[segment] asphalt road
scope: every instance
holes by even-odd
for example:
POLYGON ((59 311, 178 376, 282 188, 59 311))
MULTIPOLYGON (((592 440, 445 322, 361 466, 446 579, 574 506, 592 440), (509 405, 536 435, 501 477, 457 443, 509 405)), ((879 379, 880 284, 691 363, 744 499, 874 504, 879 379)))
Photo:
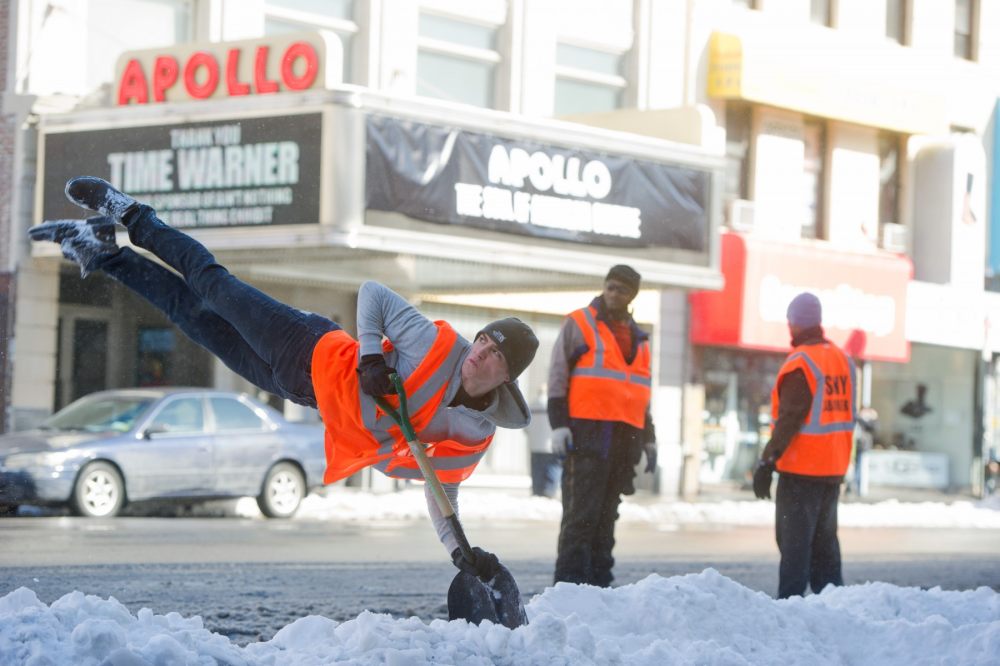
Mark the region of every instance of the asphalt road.
MULTIPOLYGON (((270 639, 278 629, 305 615, 317 614, 341 621, 356 617, 363 610, 429 619, 448 616, 444 596, 455 572, 427 521, 372 525, 341 524, 314 520, 273 521, 232 518, 124 518, 101 520, 62 517, 21 517, 0 519, 0 596, 22 586, 31 588, 47 604, 74 590, 103 597, 114 596, 134 613, 145 606, 160 614, 201 615, 207 627, 240 643, 270 639)), ((846 584, 882 581, 904 586, 972 589, 984 585, 1000 591, 1000 529, 841 529, 846 584)), ((634 582, 652 573, 667 576, 699 573, 710 566, 751 589, 773 594, 776 588, 778 557, 770 527, 728 527, 665 529, 624 523, 618 530, 616 585, 634 582)), ((497 552, 516 578, 526 600, 550 586, 557 526, 549 523, 521 522, 466 524, 471 542, 497 552)))

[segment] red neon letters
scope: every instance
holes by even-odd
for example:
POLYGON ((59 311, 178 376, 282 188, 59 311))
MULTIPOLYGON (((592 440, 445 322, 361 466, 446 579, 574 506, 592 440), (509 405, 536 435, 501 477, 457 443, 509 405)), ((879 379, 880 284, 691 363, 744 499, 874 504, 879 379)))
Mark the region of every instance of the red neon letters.
POLYGON ((119 82, 118 105, 149 104, 151 85, 153 102, 166 102, 171 90, 180 83, 188 97, 195 99, 207 99, 216 95, 220 86, 220 79, 224 79, 224 95, 232 97, 253 94, 270 94, 284 90, 295 91, 306 90, 315 83, 319 70, 319 56, 314 45, 299 40, 288 46, 282 54, 277 68, 279 79, 268 79, 268 66, 271 55, 269 46, 261 45, 253 49, 253 81, 240 81, 239 68, 241 59, 249 49, 231 48, 226 51, 224 72, 216 55, 207 51, 196 51, 181 64, 176 57, 169 55, 158 56, 151 67, 151 82, 141 61, 135 58, 129 60, 119 82), (298 75, 295 70, 300 60, 303 64, 298 75))

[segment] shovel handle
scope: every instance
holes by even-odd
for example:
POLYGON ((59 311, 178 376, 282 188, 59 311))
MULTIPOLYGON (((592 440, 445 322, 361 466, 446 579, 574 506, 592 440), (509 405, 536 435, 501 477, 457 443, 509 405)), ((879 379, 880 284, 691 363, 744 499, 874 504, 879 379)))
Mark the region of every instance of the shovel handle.
POLYGON ((384 411, 398 424, 417 463, 425 480, 429 485, 436 503, 442 514, 448 521, 464 558, 471 563, 475 560, 471 547, 450 501, 431 464, 424 445, 418 438, 410 420, 405 392, 402 379, 396 372, 389 376, 399 398, 399 410, 394 409, 389 402, 379 395, 374 398, 379 407, 384 411))

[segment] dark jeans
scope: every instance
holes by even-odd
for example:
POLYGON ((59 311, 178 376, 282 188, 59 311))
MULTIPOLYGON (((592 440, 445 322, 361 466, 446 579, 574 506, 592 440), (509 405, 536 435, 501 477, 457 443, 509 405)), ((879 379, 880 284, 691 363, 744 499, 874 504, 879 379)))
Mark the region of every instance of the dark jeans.
POLYGON ((100 265, 103 271, 155 305, 193 341, 213 353, 229 368, 261 389, 305 406, 316 407, 311 377, 312 351, 323 334, 341 328, 329 319, 282 304, 233 276, 198 241, 160 221, 151 207, 141 205, 126 213, 123 220, 133 244, 149 251, 180 273, 181 277, 125 247, 100 265))
POLYGON ((563 510, 554 580, 608 587, 614 579, 612 572, 614 561, 612 551, 615 544, 614 530, 622 494, 630 488, 634 473, 633 451, 616 437, 605 460, 595 452, 579 447, 568 455, 563 465, 562 484, 562 498, 563 510))
POLYGON ((532 494, 536 496, 555 497, 560 484, 562 473, 562 463, 559 456, 549 453, 531 452, 530 457, 532 484, 532 494))
POLYGON ((780 474, 776 491, 776 538, 781 555, 778 596, 781 599, 804 594, 808 585, 816 594, 828 584, 843 585, 840 548, 837 533, 837 513, 840 484, 815 481, 796 476, 780 474))

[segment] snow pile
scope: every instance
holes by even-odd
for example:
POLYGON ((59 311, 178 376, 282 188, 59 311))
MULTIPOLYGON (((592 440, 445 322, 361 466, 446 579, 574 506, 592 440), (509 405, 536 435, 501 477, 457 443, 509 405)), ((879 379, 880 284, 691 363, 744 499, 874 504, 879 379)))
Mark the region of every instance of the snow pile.
POLYGON ((133 615, 117 601, 72 592, 46 607, 29 588, 21 588, 0 599, 0 665, 108 664, 115 666, 158 664, 213 664, 287 666, 339 663, 413 665, 431 663, 454 664, 706 664, 891 664, 938 663, 995 664, 1000 650, 1000 595, 985 587, 964 592, 902 588, 882 583, 828 589, 819 595, 776 602, 709 569, 699 574, 664 578, 654 574, 637 583, 609 590, 560 583, 531 600, 527 608, 531 624, 513 631, 486 623, 479 627, 460 621, 402 619, 366 612, 343 624, 318 616, 307 616, 281 629, 270 641, 240 647, 204 628, 200 618, 154 614, 146 608, 133 615))

